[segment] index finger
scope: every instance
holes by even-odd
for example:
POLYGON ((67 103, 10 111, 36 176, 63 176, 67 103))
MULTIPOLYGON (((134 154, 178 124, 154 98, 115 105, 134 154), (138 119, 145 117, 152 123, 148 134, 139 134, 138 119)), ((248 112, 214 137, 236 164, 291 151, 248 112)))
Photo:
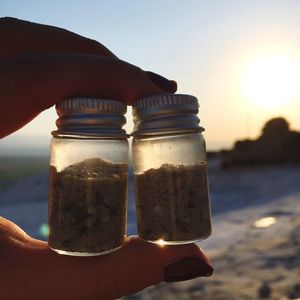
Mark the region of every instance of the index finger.
POLYGON ((0 39, 1 43, 0 52, 0 59, 9 57, 24 52, 46 52, 75 53, 82 53, 113 57, 117 58, 112 52, 99 42, 79 35, 65 29, 59 28, 54 26, 44 25, 27 21, 21 20, 14 18, 6 17, 4 18, 0 18, 0 39))

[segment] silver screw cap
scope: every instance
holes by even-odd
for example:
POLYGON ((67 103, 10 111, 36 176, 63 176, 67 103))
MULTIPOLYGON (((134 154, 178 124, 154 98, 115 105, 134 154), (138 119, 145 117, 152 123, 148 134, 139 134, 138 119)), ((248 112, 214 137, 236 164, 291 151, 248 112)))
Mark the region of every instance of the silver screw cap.
POLYGON ((199 106, 197 98, 191 95, 181 94, 163 94, 159 95, 156 95, 143 98, 137 101, 133 105, 133 113, 134 129, 132 135, 135 136, 150 136, 162 134, 173 134, 181 132, 188 132, 203 131, 204 129, 199 126, 200 120, 197 115, 199 110, 199 106))
POLYGON ((53 136, 65 135, 72 136, 88 136, 95 137, 118 138, 125 138, 128 136, 122 127, 126 122, 124 115, 127 110, 126 104, 114 100, 95 98, 71 98, 69 99, 64 99, 56 105, 56 110, 59 117, 56 121, 57 130, 52 132, 53 136))

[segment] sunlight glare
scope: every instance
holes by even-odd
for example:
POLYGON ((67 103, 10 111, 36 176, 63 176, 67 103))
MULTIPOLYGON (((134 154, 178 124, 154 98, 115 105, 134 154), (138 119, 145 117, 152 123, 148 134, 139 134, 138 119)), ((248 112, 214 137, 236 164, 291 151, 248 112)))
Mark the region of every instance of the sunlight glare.
POLYGON ((157 244, 162 247, 164 247, 166 244, 164 240, 162 239, 160 239, 156 241, 156 245, 157 244))
POLYGON ((284 104, 299 94, 300 90, 300 67, 297 61, 285 55, 274 54, 262 57, 249 65, 242 79, 242 86, 245 93, 249 100, 253 103, 258 104, 261 106, 270 107, 279 106, 284 104))
POLYGON ((257 228, 265 228, 270 226, 276 223, 276 218, 272 217, 265 217, 263 218, 262 218, 258 220, 254 223, 254 226, 257 228))

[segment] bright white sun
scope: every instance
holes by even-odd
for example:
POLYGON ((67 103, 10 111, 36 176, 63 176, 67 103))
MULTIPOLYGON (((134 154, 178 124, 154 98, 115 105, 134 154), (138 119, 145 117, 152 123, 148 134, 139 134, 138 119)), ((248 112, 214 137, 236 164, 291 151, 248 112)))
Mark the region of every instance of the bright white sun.
POLYGON ((300 67, 296 61, 287 56, 281 55, 268 55, 256 60, 248 66, 242 79, 242 84, 244 91, 249 99, 253 102, 261 106, 270 107, 277 107, 284 104, 291 99, 300 94, 300 67))

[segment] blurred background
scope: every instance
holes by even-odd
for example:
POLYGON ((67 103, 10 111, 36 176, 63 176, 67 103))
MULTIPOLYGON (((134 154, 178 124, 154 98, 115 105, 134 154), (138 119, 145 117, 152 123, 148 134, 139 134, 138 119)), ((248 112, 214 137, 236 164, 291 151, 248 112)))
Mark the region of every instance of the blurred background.
MULTIPOLYGON (((161 284, 125 298, 128 299, 300 299, 300 165, 300 17, 300 1, 282 1, 232 1, 145 1, 130 0, 94 1, 32 1, 0 0, 0 17, 9 16, 40 23, 58 26, 99 41, 108 47, 120 58, 143 68, 163 75, 178 82, 178 92, 195 95, 199 99, 201 124, 207 129, 204 134, 207 143, 213 220, 213 236, 200 244, 211 257, 216 272, 210 279, 196 279, 184 283, 161 284)), ((51 132, 55 127, 56 111, 52 108, 44 112, 24 128, 0 141, 0 215, 14 221, 32 236, 47 240, 48 155, 51 132)), ((132 173, 130 174, 128 234, 136 234, 132 173)), ((132 130, 131 109, 127 114, 127 132, 132 130)))

